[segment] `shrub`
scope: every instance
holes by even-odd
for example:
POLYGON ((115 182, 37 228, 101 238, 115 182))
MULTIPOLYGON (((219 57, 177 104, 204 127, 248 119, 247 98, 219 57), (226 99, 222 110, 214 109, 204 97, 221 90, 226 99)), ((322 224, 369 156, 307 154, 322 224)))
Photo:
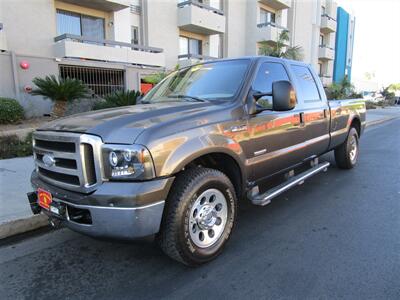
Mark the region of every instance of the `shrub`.
POLYGON ((329 100, 338 99, 347 99, 362 98, 361 94, 355 92, 355 88, 354 87, 348 79, 346 75, 339 83, 333 83, 329 86, 325 88, 326 95, 329 100))
POLYGON ((8 136, 4 136, 0 137, 0 159, 4 159, 18 157, 28 156, 32 155, 32 133, 29 133, 25 139, 21 140, 15 135, 8 136))
POLYGON ((55 102, 53 110, 53 115, 60 117, 64 115, 66 110, 66 102, 88 97, 89 93, 88 88, 84 85, 82 81, 76 79, 56 77, 55 75, 51 75, 44 78, 40 78, 36 77, 31 81, 38 87, 32 90, 32 95, 39 95, 49 99, 55 102))
POLYGON ((15 99, 3 98, 0 97, 0 124, 16 123, 24 118, 24 111, 22 107, 15 99))
POLYGON ((137 103, 137 99, 141 96, 141 92, 132 90, 130 91, 118 91, 105 97, 105 101, 99 102, 95 104, 94 108, 95 110, 123 106, 134 105, 137 103))

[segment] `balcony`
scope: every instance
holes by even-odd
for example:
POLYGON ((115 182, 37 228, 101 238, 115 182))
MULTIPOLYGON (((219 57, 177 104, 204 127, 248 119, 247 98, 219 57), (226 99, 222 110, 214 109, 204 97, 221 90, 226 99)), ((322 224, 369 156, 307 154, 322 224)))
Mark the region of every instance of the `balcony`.
POLYGON ((324 87, 329 86, 331 83, 332 85, 332 77, 328 75, 321 74, 319 75, 322 83, 324 87))
POLYGON ((128 0, 60 0, 63 2, 77 5, 94 9, 110 12, 118 11, 130 7, 130 1, 128 0))
POLYGON ((325 14, 321 16, 321 23, 320 30, 321 32, 326 34, 328 33, 335 32, 336 30, 336 20, 326 14, 325 14))
POLYGON ((259 0, 259 2, 264 4, 274 9, 279 10, 287 9, 291 7, 291 0, 259 0))
POLYGON ((324 45, 323 45, 319 47, 319 59, 324 60, 333 60, 334 58, 335 53, 334 49, 324 45))
POLYGON ((266 23, 261 23, 257 25, 257 32, 256 34, 257 42, 265 42, 268 44, 274 44, 276 43, 281 32, 287 29, 274 23, 270 22, 266 23))
POLYGON ((206 61, 218 59, 219 58, 209 56, 193 54, 184 54, 178 56, 179 61, 178 62, 180 67, 184 67, 192 65, 206 61))
POLYGON ((3 29, 3 25, 4 24, 0 23, 0 51, 6 51, 8 50, 6 38, 5 33, 3 29))
POLYGON ((178 4, 178 27, 184 30, 189 31, 195 33, 209 35, 225 33, 225 17, 223 11, 217 9, 196 1, 186 1, 178 4))
POLYGON ((162 49, 158 48, 141 46, 139 45, 107 40, 101 40, 68 34, 64 34, 55 38, 54 48, 56 57, 62 57, 75 58, 100 61, 126 63, 148 66, 165 67, 165 56, 162 49))

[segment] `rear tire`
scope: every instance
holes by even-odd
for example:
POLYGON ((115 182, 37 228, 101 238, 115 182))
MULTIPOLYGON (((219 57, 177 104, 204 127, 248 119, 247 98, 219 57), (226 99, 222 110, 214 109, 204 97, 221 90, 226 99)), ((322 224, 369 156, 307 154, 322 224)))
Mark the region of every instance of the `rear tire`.
POLYGON ((357 130, 353 127, 351 127, 345 142, 335 149, 335 160, 338 167, 342 169, 352 169, 357 163, 359 152, 359 139, 357 130))
POLYGON ((176 179, 173 187, 167 200, 160 232, 157 236, 157 240, 162 250, 170 257, 186 265, 193 266, 199 265, 207 262, 219 255, 229 238, 235 221, 236 215, 237 200, 234 188, 228 177, 223 173, 217 170, 198 167, 187 170, 178 175, 176 179))

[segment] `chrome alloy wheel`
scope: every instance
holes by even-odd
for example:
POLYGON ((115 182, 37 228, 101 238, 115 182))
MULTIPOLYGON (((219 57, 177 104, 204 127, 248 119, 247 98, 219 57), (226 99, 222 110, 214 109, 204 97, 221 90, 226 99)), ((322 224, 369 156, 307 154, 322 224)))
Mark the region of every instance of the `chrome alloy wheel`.
POLYGON ((357 156, 358 149, 357 140, 355 136, 353 134, 350 138, 349 142, 350 148, 349 155, 351 162, 354 162, 357 156))
POLYGON ((228 210, 226 198, 218 189, 207 189, 195 201, 191 209, 189 220, 189 227, 190 237, 193 243, 200 248, 206 248, 216 243, 224 231, 225 226, 227 222, 228 210))

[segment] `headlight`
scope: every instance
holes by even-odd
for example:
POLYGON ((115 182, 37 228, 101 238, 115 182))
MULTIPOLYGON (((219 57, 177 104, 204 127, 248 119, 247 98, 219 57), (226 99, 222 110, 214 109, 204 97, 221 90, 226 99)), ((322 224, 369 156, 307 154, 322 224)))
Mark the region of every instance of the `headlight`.
POLYGON ((104 144, 102 148, 103 163, 105 176, 107 179, 126 180, 130 180, 134 179, 141 180, 151 179, 155 177, 155 173, 152 159, 150 153, 144 146, 138 145, 128 145, 104 144))

